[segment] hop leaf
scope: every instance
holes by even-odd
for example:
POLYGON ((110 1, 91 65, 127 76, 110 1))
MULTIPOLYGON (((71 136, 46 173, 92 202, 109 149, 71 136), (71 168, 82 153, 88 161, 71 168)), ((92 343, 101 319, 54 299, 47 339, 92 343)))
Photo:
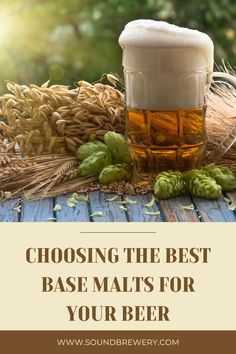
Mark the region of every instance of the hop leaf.
POLYGON ((184 176, 187 186, 187 188, 191 195, 196 197, 210 199, 216 199, 220 197, 222 192, 222 190, 221 186, 217 184, 215 180, 211 177, 209 175, 207 171, 203 170, 192 170, 192 171, 185 173, 184 176))
POLYGON ((89 142, 84 144, 80 146, 76 153, 76 154, 80 161, 83 161, 88 157, 97 152, 102 151, 106 153, 108 153, 108 148, 105 144, 100 141, 92 141, 94 142, 89 142))
POLYGON ((223 191, 231 191, 235 189, 236 189, 236 180, 235 176, 231 170, 227 167, 219 165, 217 166, 213 164, 212 164, 205 167, 204 166, 204 170, 205 170, 209 173, 210 177, 214 178, 218 185, 219 184, 221 186, 223 191))
POLYGON ((105 134, 104 139, 105 143, 109 149, 112 155, 112 157, 115 163, 125 163, 129 164, 131 162, 131 158, 129 150, 128 145, 127 143, 122 135, 115 132, 110 131, 105 134))
POLYGON ((158 199, 167 199, 178 196, 183 193, 185 189, 184 182, 183 178, 181 173, 173 171, 166 171, 168 172, 163 172, 159 173, 156 179, 156 182, 154 186, 154 193, 158 199))
POLYGON ((115 181, 124 181, 122 180, 129 181, 132 177, 132 171, 131 167, 126 164, 118 164, 114 165, 110 165, 104 168, 101 172, 99 176, 99 182, 103 184, 108 184, 115 181))
POLYGON ((111 164, 111 157, 109 153, 106 153, 102 151, 99 151, 95 153, 88 157, 80 164, 79 169, 79 175, 87 177, 99 175, 103 168, 111 164))

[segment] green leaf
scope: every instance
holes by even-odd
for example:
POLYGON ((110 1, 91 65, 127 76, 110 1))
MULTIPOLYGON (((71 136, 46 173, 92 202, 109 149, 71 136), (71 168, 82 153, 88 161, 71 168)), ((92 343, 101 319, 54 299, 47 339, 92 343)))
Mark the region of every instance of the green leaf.
POLYGON ((73 199, 77 202, 88 202, 89 200, 89 199, 88 195, 78 195, 77 193, 73 193, 72 196, 73 199))
POLYGON ((229 198, 225 197, 224 200, 228 205, 229 203, 230 205, 231 201, 229 198))
POLYGON ((53 211, 61 211, 62 209, 61 205, 58 204, 57 203, 53 209, 53 211))
POLYGON ((137 201, 129 198, 127 196, 126 200, 130 205, 137 204, 137 201))
POLYGON ((194 205, 192 204, 188 205, 181 205, 180 208, 186 210, 194 210, 194 205))
POLYGON ((73 198, 68 198, 66 202, 68 207, 73 208, 75 208, 77 203, 75 199, 73 198))
POLYGON ((156 215, 160 215, 160 211, 154 211, 156 212, 152 211, 154 212, 150 211, 144 211, 144 214, 149 215, 155 216, 156 215))
POLYGON ((152 208, 154 206, 156 199, 154 195, 152 195, 152 197, 150 201, 151 202, 149 202, 146 204, 145 205, 146 208, 152 208))
POLYGON ((119 209, 123 210, 124 211, 128 211, 128 209, 122 205, 118 207, 120 208, 119 209))
POLYGON ((94 213, 89 216, 91 217, 102 217, 103 216, 103 212, 99 211, 98 211, 94 212, 94 213))
POLYGON ((16 213, 20 213, 21 211, 22 206, 20 205, 16 206, 18 207, 14 207, 11 209, 18 212, 16 213))
POLYGON ((80 202, 88 202, 89 198, 88 200, 88 195, 78 195, 77 193, 73 193, 71 197, 67 199, 67 202, 66 200, 68 206, 72 208, 75 208, 77 203, 80 202))
POLYGON ((228 209, 231 211, 235 211, 236 209, 236 205, 234 203, 230 203, 232 204, 228 205, 228 209))
POLYGON ((116 196, 109 198, 106 199, 106 201, 111 202, 115 201, 119 196, 117 194, 116 196))

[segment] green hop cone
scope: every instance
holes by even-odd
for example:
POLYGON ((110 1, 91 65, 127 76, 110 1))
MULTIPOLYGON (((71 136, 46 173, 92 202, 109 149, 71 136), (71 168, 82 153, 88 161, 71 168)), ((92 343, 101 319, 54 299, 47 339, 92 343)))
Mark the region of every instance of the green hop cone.
POLYGON ((119 181, 127 181, 131 180, 132 176, 132 167, 126 164, 116 164, 114 165, 110 165, 104 168, 101 172, 99 176, 99 182, 103 184, 108 184, 112 182, 119 181))
POLYGON ((188 184, 193 182, 195 178, 198 178, 200 176, 205 176, 209 177, 209 173, 205 170, 203 169, 194 169, 183 173, 184 181, 188 184))
POLYGON ((80 175, 86 177, 94 176, 99 175, 103 168, 111 164, 111 157, 109 153, 106 153, 102 151, 99 151, 95 153, 85 159, 80 165, 78 170, 80 175))
POLYGON ((115 132, 110 131, 105 134, 104 139, 105 143, 109 149, 112 155, 112 157, 115 163, 125 163, 129 164, 131 161, 131 157, 127 143, 122 135, 115 132))
POLYGON ((213 165, 215 164, 211 164, 203 168, 209 173, 210 177, 214 178, 218 185, 219 184, 220 185, 223 191, 231 191, 235 189, 236 189, 236 180, 235 176, 231 170, 227 167, 219 165, 219 166, 213 165))
POLYGON ((186 182, 188 191, 192 196, 201 198, 212 199, 217 199, 221 196, 222 192, 222 190, 221 186, 217 184, 215 180, 211 177, 209 175, 207 171, 201 170, 193 170, 184 174, 184 178, 186 182))
POLYGON ((178 196, 183 193, 184 193, 185 189, 185 187, 183 177, 181 173, 174 171, 166 171, 168 172, 163 172, 159 173, 156 179, 156 182, 154 186, 154 193, 158 199, 167 199, 178 196))
POLYGON ((76 154, 80 161, 82 161, 86 159, 86 158, 90 156, 94 153, 101 151, 108 153, 108 148, 105 144, 100 141, 93 141, 84 144, 80 146, 76 153, 76 154))

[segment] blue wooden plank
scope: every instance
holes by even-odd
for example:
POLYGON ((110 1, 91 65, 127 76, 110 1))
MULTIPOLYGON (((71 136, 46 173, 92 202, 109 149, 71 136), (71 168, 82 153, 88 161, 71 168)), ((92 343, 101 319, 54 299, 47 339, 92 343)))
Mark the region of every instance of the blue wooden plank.
POLYGON ((90 222, 88 206, 88 202, 79 202, 77 203, 75 208, 72 208, 67 205, 67 199, 72 196, 70 195, 72 194, 66 194, 68 195, 58 197, 56 198, 55 203, 60 205, 62 209, 61 211, 57 211, 55 212, 56 216, 56 220, 59 222, 90 222))
POLYGON ((236 191, 232 192, 228 192, 227 194, 227 196, 231 201, 232 203, 236 205, 236 191))
POLYGON ((229 210, 228 206, 223 197, 222 197, 218 200, 214 200, 214 201, 197 198, 194 198, 194 202, 198 210, 200 215, 201 215, 202 221, 209 222, 234 222, 236 221, 236 217, 235 213, 229 210))
POLYGON ((188 210, 183 208, 187 206, 193 205, 192 201, 189 196, 179 196, 181 197, 174 198, 167 200, 163 200, 159 201, 159 203, 165 219, 165 221, 170 222, 198 222, 199 220, 196 210, 188 210))
MULTIPOLYGON (((95 191, 90 193, 90 208, 91 214, 95 213, 96 212, 101 212, 104 214, 100 217, 92 217, 92 221, 99 222, 127 222, 127 213, 119 208, 119 204, 116 204, 112 202, 108 202, 107 199, 111 198, 116 195, 115 194, 105 193, 99 191, 95 191)), ((116 201, 121 200, 120 196, 116 201)))
MULTIPOLYGON (((232 191, 234 192, 227 192, 226 195, 227 199, 231 200, 230 201, 228 204, 227 202, 228 206, 229 209, 230 204, 233 204, 234 208, 236 205, 236 191, 232 191)), ((236 214, 236 209, 230 211, 234 213, 235 216, 236 214)))
MULTIPOLYGON (((102 193, 97 191, 90 193, 90 203, 84 202, 79 202, 75 208, 68 208, 66 201, 70 195, 58 197, 54 203, 62 205, 62 211, 53 212, 53 199, 47 199, 40 202, 23 202, 21 214, 11 208, 17 204, 15 200, 10 200, 0 203, 0 222, 33 221, 82 221, 86 222, 93 221, 99 222, 116 221, 129 221, 133 222, 138 221, 143 222, 178 221, 182 222, 187 221, 199 221, 196 210, 186 210, 180 207, 193 204, 191 200, 188 196, 176 198, 169 200, 163 200, 153 206, 151 209, 145 208, 145 204, 149 202, 151 198, 151 194, 143 196, 126 196, 129 198, 137 201, 137 204, 129 205, 124 205, 129 210, 126 212, 118 208, 120 204, 106 201, 115 194, 102 193), (100 210, 103 214, 102 218, 94 216, 90 219, 89 215, 100 210), (145 215, 144 210, 151 211, 160 211, 160 215, 145 215)), ((219 201, 214 201, 194 198, 194 204, 201 217, 201 221, 211 221, 236 222, 236 212, 228 209, 228 206, 223 197, 219 201)), ((236 205, 236 192, 227 193, 227 197, 236 205)), ((117 201, 122 199, 120 196, 117 201)))
POLYGON ((18 212, 12 209, 14 207, 18 205, 18 202, 15 200, 8 200, 4 202, 0 202, 0 222, 15 222, 19 221, 20 216, 18 212))
POLYGON ((158 215, 149 215, 145 214, 145 210, 147 212, 156 212, 160 211, 158 208, 157 203, 154 204, 153 207, 149 208, 145 207, 145 204, 149 203, 152 197, 152 193, 148 193, 147 195, 142 195, 130 196, 128 195, 124 197, 138 202, 136 204, 132 204, 127 206, 128 211, 127 212, 128 216, 128 220, 131 222, 160 222, 162 221, 161 217, 161 213, 158 215))
POLYGON ((22 208, 21 217, 20 221, 25 222, 39 222, 54 221, 53 204, 53 199, 44 199, 46 200, 38 201, 28 201, 23 203, 22 208))

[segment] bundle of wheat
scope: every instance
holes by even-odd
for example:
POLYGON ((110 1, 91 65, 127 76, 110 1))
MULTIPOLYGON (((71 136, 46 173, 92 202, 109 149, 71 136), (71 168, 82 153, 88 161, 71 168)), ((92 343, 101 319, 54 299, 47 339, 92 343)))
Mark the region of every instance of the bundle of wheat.
POLYGON ((48 155, 23 158, 17 154, 0 154, 0 190, 4 192, 10 192, 10 197, 18 197, 24 199, 39 199, 47 196, 49 192, 58 195, 76 190, 81 186, 83 186, 94 181, 97 178, 83 178, 78 175, 78 162, 77 158, 69 155, 48 155), (55 187, 55 192, 52 191, 55 187))
MULTIPOLYGON (((88 141, 97 139, 101 141, 105 133, 109 130, 114 130, 122 133, 124 129, 125 103, 123 94, 112 86, 99 83, 91 84, 81 80, 78 84, 78 88, 69 90, 67 86, 55 85, 48 87, 49 81, 40 87, 31 84, 29 87, 8 82, 7 87, 10 93, 0 97, 0 129, 0 136, 2 135, 0 148, 3 151, 13 152, 19 149, 21 156, 29 156, 47 154, 65 154, 69 152, 74 153, 79 146, 88 141)), ((107 76, 113 83, 116 78, 111 76, 107 76)))

